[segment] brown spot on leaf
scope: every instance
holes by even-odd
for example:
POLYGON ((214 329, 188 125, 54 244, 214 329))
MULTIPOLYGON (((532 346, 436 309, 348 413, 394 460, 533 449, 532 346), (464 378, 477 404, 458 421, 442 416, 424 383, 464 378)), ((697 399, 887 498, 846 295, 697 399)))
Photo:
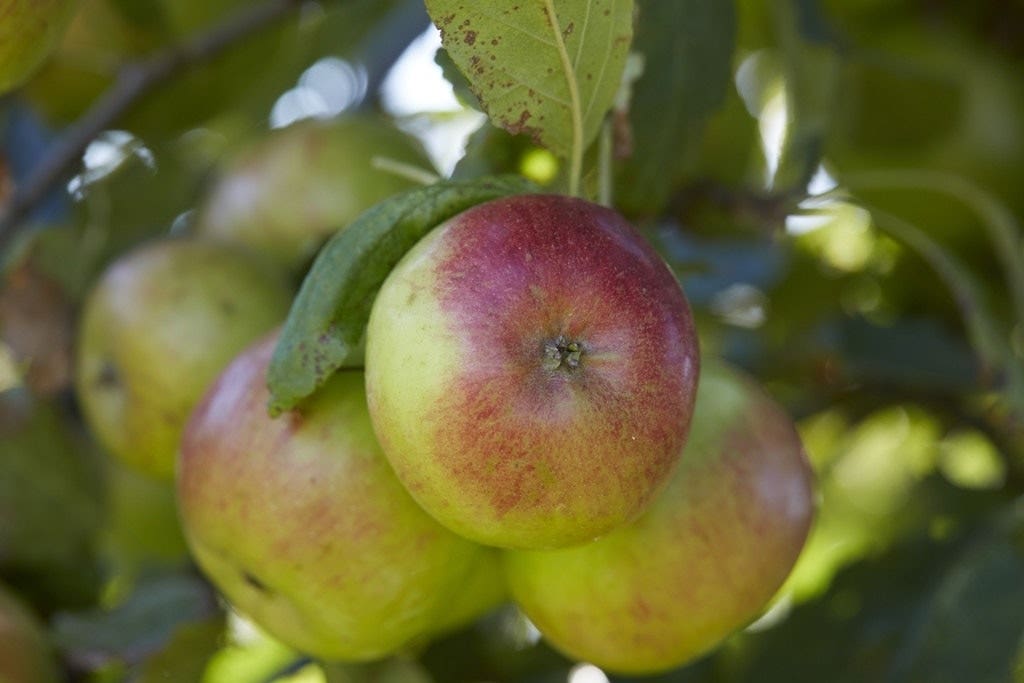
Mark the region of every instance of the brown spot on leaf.
POLYGON ((464 37, 464 43, 471 46, 475 44, 477 36, 477 31, 470 30, 465 32, 464 37))

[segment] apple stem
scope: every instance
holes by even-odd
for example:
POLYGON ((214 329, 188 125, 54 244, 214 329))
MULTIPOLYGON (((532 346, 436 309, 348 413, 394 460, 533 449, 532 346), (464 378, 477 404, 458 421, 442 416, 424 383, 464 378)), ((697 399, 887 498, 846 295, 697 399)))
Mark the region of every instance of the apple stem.
POLYGON ((583 349, 581 344, 576 341, 571 341, 560 335, 558 338, 545 343, 543 351, 544 356, 543 363, 544 368, 550 371, 555 371, 563 368, 568 371, 576 370, 580 365, 583 349))
POLYGON ((565 76, 570 98, 570 106, 572 122, 572 143, 570 157, 569 195, 579 197, 582 171, 583 149, 583 129, 582 110, 578 84, 574 67, 569 56, 557 15, 554 6, 553 0, 544 0, 544 6, 551 26, 553 30, 553 36, 565 76))
POLYGON ((396 176, 401 177, 425 186, 433 185, 441 180, 440 176, 423 168, 387 157, 379 156, 372 156, 371 163, 372 168, 386 172, 396 176))

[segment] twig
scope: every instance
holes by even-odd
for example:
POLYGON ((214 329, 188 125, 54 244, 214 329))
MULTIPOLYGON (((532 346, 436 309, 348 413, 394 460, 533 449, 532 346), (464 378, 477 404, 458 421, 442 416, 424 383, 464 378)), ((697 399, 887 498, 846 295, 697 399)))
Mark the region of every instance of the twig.
POLYGON ((99 99, 51 148, 13 196, 6 212, 0 214, 0 254, 4 253, 23 225, 23 221, 57 183, 66 177, 92 141, 160 85, 181 70, 213 59, 239 41, 267 27, 301 6, 303 0, 266 0, 234 14, 208 30, 166 49, 143 61, 127 65, 120 71, 115 81, 99 99))

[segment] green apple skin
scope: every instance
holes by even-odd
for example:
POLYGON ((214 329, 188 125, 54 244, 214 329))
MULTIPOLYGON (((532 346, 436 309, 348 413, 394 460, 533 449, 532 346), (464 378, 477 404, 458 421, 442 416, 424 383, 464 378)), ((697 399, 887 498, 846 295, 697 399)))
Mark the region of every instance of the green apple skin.
POLYGON ((55 661, 41 624, 23 603, 4 587, 0 585, 0 683, 57 683, 59 679, 55 661))
POLYGON ((176 454, 184 423, 211 381, 238 352, 285 319, 293 294, 284 272, 250 252, 229 245, 177 239, 152 242, 124 255, 105 271, 85 302, 79 329, 75 386, 87 422, 99 441, 120 460, 151 476, 168 480, 173 478, 176 454))
POLYGON ((277 337, 272 335, 236 358, 211 388, 190 419, 182 445, 177 482, 180 516, 195 558, 210 579, 235 606, 276 638, 302 651, 330 661, 364 661, 382 657, 429 636, 488 561, 491 551, 451 533, 419 508, 394 476, 374 436, 366 405, 361 371, 339 371, 297 410, 272 420, 267 413, 266 369, 277 337))
POLYGON ((428 170, 431 164, 416 141, 383 119, 366 115, 350 115, 331 121, 306 120, 272 132, 228 161, 198 210, 195 231, 199 235, 245 244, 271 256, 293 271, 305 265, 328 237, 349 224, 362 212, 387 197, 415 186, 412 181, 372 166, 374 157, 386 158, 428 170))
POLYGON ((74 0, 0 0, 0 94, 18 86, 41 64, 63 34, 77 4, 74 0))
POLYGON ((469 209, 429 232, 389 274, 372 308, 367 335, 366 370, 368 400, 376 432, 395 471, 416 500, 439 521, 465 537, 498 547, 553 548, 589 541, 638 516, 665 485, 684 445, 691 416, 699 365, 697 340, 686 298, 670 270, 628 223, 613 211, 582 200, 554 195, 522 195, 488 202, 469 209))
POLYGON ((756 618, 786 578, 802 549, 812 521, 814 505, 812 474, 798 436, 788 415, 752 381, 721 364, 704 362, 689 444, 668 487, 640 519, 587 545, 552 551, 509 551, 503 556, 511 595, 548 641, 570 656, 622 674, 650 674, 679 666, 708 651, 728 635, 756 618))
POLYGON ((510 600, 503 570, 501 554, 497 549, 487 548, 471 575, 460 587, 458 592, 438 615, 431 628, 431 635, 440 635, 460 629, 472 623, 484 615, 496 609, 510 600))

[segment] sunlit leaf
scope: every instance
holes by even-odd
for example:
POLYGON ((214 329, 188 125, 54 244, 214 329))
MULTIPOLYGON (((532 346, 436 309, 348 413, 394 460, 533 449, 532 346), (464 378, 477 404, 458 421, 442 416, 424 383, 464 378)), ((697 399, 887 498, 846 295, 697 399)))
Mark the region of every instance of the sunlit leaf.
POLYGON ((632 0, 503 0, 485 3, 468 0, 426 0, 427 9, 442 34, 442 44, 469 81, 470 86, 494 123, 513 133, 527 133, 560 156, 567 157, 574 144, 574 131, 579 130, 578 143, 583 147, 594 139, 617 91, 632 38, 632 0))

